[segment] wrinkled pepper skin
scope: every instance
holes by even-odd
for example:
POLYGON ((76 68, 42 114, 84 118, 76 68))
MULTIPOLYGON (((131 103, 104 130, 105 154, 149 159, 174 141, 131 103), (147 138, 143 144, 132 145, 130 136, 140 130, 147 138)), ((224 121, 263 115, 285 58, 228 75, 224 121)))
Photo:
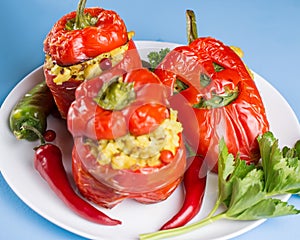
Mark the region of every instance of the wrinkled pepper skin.
MULTIPOLYGON (((59 20, 55 24, 44 40, 44 50, 46 57, 44 68, 44 73, 48 87, 49 87, 54 97, 54 99, 62 118, 66 120, 68 108, 75 97, 75 90, 84 80, 88 80, 102 73, 94 72, 91 77, 82 77, 72 74, 62 82, 57 83, 55 80, 58 74, 53 72, 53 66, 57 65, 62 68, 59 73, 69 71, 68 67, 77 65, 83 63, 77 67, 82 71, 86 71, 89 67, 83 64, 92 60, 100 55, 108 53, 118 48, 128 44, 127 50, 114 66, 109 65, 104 68, 100 66, 104 73, 108 69, 123 69, 127 71, 141 67, 141 62, 139 54, 133 41, 130 34, 127 31, 125 23, 117 13, 111 10, 107 10, 97 7, 84 9, 81 7, 83 17, 88 17, 97 19, 96 23, 77 29, 68 29, 67 27, 70 22, 75 21, 76 17, 80 13, 79 9, 64 16, 59 20), (51 56, 51 60, 46 61, 51 56)), ((86 1, 81 0, 80 3, 85 4, 86 1)), ((107 59, 112 60, 109 56, 107 59)))
MULTIPOLYGON (((170 177, 183 174, 185 167, 185 153, 180 153, 180 150, 173 161, 173 165, 169 167, 173 171, 168 171, 168 175, 163 173, 162 171, 156 175, 161 177, 160 180, 156 181, 156 185, 162 184, 162 187, 155 190, 150 190, 152 186, 148 187, 148 191, 138 193, 134 192, 122 191, 108 186, 100 181, 92 175, 82 160, 81 154, 86 154, 85 162, 90 162, 90 164, 95 164, 95 169, 97 166, 95 157, 90 153, 90 149, 80 142, 78 137, 72 152, 72 171, 74 180, 81 194, 87 199, 104 208, 112 208, 119 204, 124 200, 128 198, 134 199, 138 202, 148 204, 160 202, 168 198, 175 190, 182 181, 182 177, 180 177, 171 182, 165 184, 168 176, 170 177), (75 146, 80 146, 81 152, 79 153, 75 146)), ((151 175, 151 169, 149 169, 149 174, 147 174, 147 170, 145 168, 145 172, 141 173, 129 171, 119 171, 123 179, 117 180, 119 181, 128 182, 127 186, 130 185, 134 188, 147 184, 152 180, 146 175, 151 175), (136 182, 133 182, 134 177, 137 176, 136 182)), ((180 148, 182 149, 184 145, 182 141, 180 148)), ((111 171, 108 167, 106 170, 111 171)))
POLYGON ((124 22, 116 12, 94 7, 96 8, 86 8, 84 13, 88 13, 93 17, 99 18, 98 19, 97 23, 93 26, 86 27, 82 29, 74 30, 67 30, 66 27, 67 21, 76 17, 76 11, 67 14, 57 21, 47 36, 44 42, 44 51, 52 57, 52 59, 62 66, 67 66, 79 63, 95 57, 102 53, 111 51, 111 50, 123 45, 128 41, 127 30, 124 22))
POLYGON ((229 47, 225 45, 220 41, 210 37, 203 37, 196 39, 187 46, 180 46, 171 51, 157 68, 155 72, 164 84, 168 86, 170 90, 171 98, 171 106, 179 111, 179 119, 182 123, 184 127, 184 133, 188 142, 200 156, 205 157, 209 168, 217 173, 218 143, 223 136, 230 152, 234 154, 239 153, 242 159, 246 160, 248 163, 252 162, 256 163, 260 157, 257 140, 257 136, 269 130, 269 126, 263 102, 254 81, 251 77, 248 70, 238 55, 229 47), (187 112, 187 108, 195 114, 196 118, 190 118, 187 112), (178 85, 178 80, 186 87, 175 90, 178 85), (177 90, 181 94, 175 94, 177 90), (181 101, 183 97, 186 101, 181 101), (208 101, 212 99, 217 101, 208 101))
POLYGON ((72 155, 73 176, 77 186, 83 196, 105 208, 111 208, 125 199, 130 198, 142 203, 154 203, 167 199, 182 181, 186 163, 186 153, 181 131, 178 135, 178 145, 175 150, 175 154, 169 153, 165 150, 159 152, 161 164, 153 166, 146 165, 136 168, 115 169, 109 164, 101 165, 93 152, 92 146, 86 143, 86 138, 90 141, 114 140, 129 134, 134 137, 143 136, 152 132, 160 126, 165 119, 169 119, 170 113, 166 87, 162 84, 157 76, 146 68, 132 70, 128 72, 120 71, 118 75, 108 72, 94 79, 85 82, 76 89, 76 100, 70 105, 67 121, 68 128, 74 139, 74 145, 72 155), (128 88, 129 90, 124 92, 124 96, 115 89, 128 88), (118 93, 118 97, 109 97, 114 91, 118 93), (121 99, 126 103, 120 107, 121 99))
MULTIPOLYGON (((129 132, 136 136, 148 133, 162 123, 165 119, 169 117, 169 112, 166 106, 168 103, 166 93, 166 89, 161 83, 157 76, 146 69, 136 69, 127 73, 122 70, 116 71, 110 72, 103 74, 97 78, 87 81, 76 90, 76 99, 71 105, 68 115, 68 128, 74 137, 79 137, 84 136, 96 140, 105 139, 109 140, 118 138, 123 136, 129 132), (128 84, 132 83, 135 94, 133 102, 127 107, 120 110, 108 110, 98 105, 95 99, 102 88, 105 88, 105 83, 111 83, 116 76, 121 76, 124 80, 124 84, 128 84)), ((118 98, 116 104, 121 100, 118 98)))
MULTIPOLYGON (((44 67, 44 73, 48 87, 49 87, 53 95, 56 104, 63 119, 66 119, 68 110, 69 110, 70 104, 74 101, 75 97, 75 93, 76 89, 83 81, 72 78, 65 82, 60 85, 56 84, 53 80, 56 76, 52 74, 50 70, 44 67)), ((137 50, 133 40, 130 40, 129 43, 128 50, 123 59, 120 63, 113 67, 113 70, 123 69, 127 71, 127 70, 139 68, 141 67, 141 61, 137 50)))

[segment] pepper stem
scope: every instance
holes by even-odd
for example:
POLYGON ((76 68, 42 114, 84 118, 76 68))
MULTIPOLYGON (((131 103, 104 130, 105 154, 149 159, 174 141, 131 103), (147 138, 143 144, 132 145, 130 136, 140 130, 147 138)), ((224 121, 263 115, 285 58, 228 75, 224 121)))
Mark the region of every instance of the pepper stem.
POLYGON ((186 12, 186 16, 187 36, 188 44, 189 44, 194 41, 194 40, 198 38, 197 28, 196 19, 194 11, 190 10, 187 10, 186 12))
POLYGON ((120 76, 114 78, 110 81, 106 83, 104 83, 101 89, 98 94, 94 99, 95 102, 101 107, 106 110, 120 110, 124 108, 129 105, 129 104, 135 100, 136 96, 134 89, 134 82, 128 83, 123 82, 123 78, 120 76))
POLYGON ((84 13, 85 8, 87 0, 80 0, 76 11, 76 17, 71 19, 67 20, 65 27, 66 30, 76 30, 83 29, 90 26, 94 26, 97 23, 98 19, 97 17, 90 16, 92 15, 88 13, 84 13))
POLYGON ((85 5, 86 7, 86 1, 88 0, 80 0, 78 6, 76 13, 75 25, 74 28, 77 29, 82 29, 88 26, 89 24, 86 20, 84 13, 85 5))
POLYGON ((32 126, 25 124, 23 124, 21 128, 27 130, 34 132, 38 137, 40 139, 41 143, 41 145, 44 145, 46 143, 45 139, 39 130, 32 126))

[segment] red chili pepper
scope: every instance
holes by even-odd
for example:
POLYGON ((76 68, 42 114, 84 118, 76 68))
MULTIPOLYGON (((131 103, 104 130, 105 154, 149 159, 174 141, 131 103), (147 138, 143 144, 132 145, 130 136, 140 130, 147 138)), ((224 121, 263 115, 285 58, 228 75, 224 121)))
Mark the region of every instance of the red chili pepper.
POLYGON ((183 183, 184 183, 185 196, 183 204, 179 211, 167 222, 161 227, 161 230, 165 230, 182 226, 186 224, 198 214, 201 208, 206 186, 207 173, 205 168, 203 168, 203 158, 198 156, 196 156, 187 158, 187 162, 191 164, 186 171, 184 175, 183 183))
POLYGON ((35 150, 34 165, 36 169, 40 174, 46 181, 51 188, 62 201, 71 209, 80 216, 90 221, 105 225, 114 225, 121 224, 120 220, 116 220, 111 218, 91 205, 76 194, 70 184, 62 162, 62 154, 60 150, 56 145, 47 143, 41 145, 35 150))
POLYGON ((173 110, 169 109, 165 87, 154 73, 144 68, 127 72, 121 71, 116 75, 108 72, 94 79, 85 82, 76 89, 76 100, 71 104, 67 120, 68 128, 74 139, 73 158, 73 175, 76 183, 82 194, 87 198, 104 207, 111 208, 126 198, 131 198, 144 203, 150 203, 164 200, 173 192, 181 181, 185 170, 185 150, 181 133, 181 125, 177 120, 173 110), (170 122, 169 129, 163 124, 165 120, 170 122), (173 148, 165 147, 172 145, 175 140, 178 144, 173 148))
POLYGON ((269 126, 263 102, 255 83, 246 67, 240 58, 231 48, 220 41, 209 37, 195 38, 195 31, 191 31, 193 32, 192 42, 187 46, 181 46, 176 48, 167 55, 155 71, 163 83, 167 85, 171 91, 171 106, 179 111, 179 119, 182 123, 184 127, 184 133, 189 144, 197 151, 198 155, 205 156, 208 161, 209 168, 217 173, 217 167, 218 145, 220 138, 224 137, 226 143, 228 147, 229 152, 235 154, 239 153, 242 159, 247 161, 256 163, 260 157, 257 139, 258 135, 262 134, 268 130, 269 126), (195 119, 188 115, 192 108, 195 119))
POLYGON ((100 75, 104 72, 113 69, 123 69, 126 71, 136 68, 140 68, 142 65, 138 52, 132 38, 134 32, 127 32, 126 25, 120 16, 116 12, 97 7, 85 9, 86 0, 80 0, 77 11, 72 12, 64 16, 56 23, 48 34, 44 42, 44 50, 46 54, 44 66, 44 73, 46 82, 54 97, 57 106, 62 118, 66 118, 69 107, 74 98, 75 90, 83 81, 88 80, 100 75))

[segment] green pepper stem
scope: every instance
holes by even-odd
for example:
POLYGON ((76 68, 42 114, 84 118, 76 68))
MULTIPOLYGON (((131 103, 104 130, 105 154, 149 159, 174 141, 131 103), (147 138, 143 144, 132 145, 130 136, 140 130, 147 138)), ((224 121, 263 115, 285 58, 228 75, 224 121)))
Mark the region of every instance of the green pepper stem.
POLYGON ((187 36, 188 44, 189 44, 194 41, 194 40, 198 38, 197 28, 196 19, 194 11, 190 10, 187 10, 186 12, 186 16, 187 36))
POLYGON ((126 107, 135 100, 136 96, 136 94, 134 90, 134 82, 128 83, 123 82, 123 78, 121 77, 115 77, 110 81, 106 83, 104 83, 98 94, 94 99, 94 100, 98 105, 104 109, 109 110, 120 110, 125 108, 126 107))
POLYGON ((65 29, 70 31, 75 30, 83 29, 87 27, 93 26, 97 23, 98 19, 97 16, 91 16, 91 14, 87 13, 84 12, 87 0, 80 0, 76 11, 76 17, 67 20, 65 27, 65 29))
POLYGON ((86 5, 86 1, 88 0, 80 0, 78 6, 76 13, 75 25, 74 28, 77 29, 82 29, 88 26, 89 26, 89 24, 86 19, 84 14, 84 10, 86 5))
POLYGON ((207 217, 202 220, 192 224, 172 229, 158 231, 153 233, 150 233, 140 234, 140 240, 158 240, 181 235, 192 231, 200 228, 216 221, 220 219, 226 218, 226 213, 224 212, 217 215, 211 217, 207 217))
POLYGON ((41 143, 41 145, 44 145, 46 143, 45 139, 39 130, 32 126, 25 124, 23 124, 21 128, 27 130, 34 132, 38 137, 40 139, 41 143))

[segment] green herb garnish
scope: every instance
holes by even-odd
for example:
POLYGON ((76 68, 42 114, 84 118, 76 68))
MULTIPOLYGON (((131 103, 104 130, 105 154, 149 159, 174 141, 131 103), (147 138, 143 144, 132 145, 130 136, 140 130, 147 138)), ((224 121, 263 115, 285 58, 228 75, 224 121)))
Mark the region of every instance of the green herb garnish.
POLYGON ((218 176, 218 198, 212 211, 203 219, 195 223, 177 228, 150 233, 140 234, 140 240, 155 240, 180 235, 200 228, 220 219, 239 220, 256 220, 300 213, 296 208, 277 198, 278 194, 300 194, 300 170, 299 145, 299 141, 291 148, 284 147, 281 151, 278 146, 278 141, 271 132, 267 132, 258 138, 259 146, 261 154, 261 165, 247 165, 246 162, 240 159, 239 155, 235 156, 229 153, 223 138, 219 143, 218 176), (222 213, 215 214, 221 205, 226 208, 222 213))
POLYGON ((224 69, 225 68, 220 65, 214 62, 213 61, 213 65, 215 72, 220 72, 224 70, 224 69))
POLYGON ((168 48, 164 48, 159 51, 154 51, 150 52, 147 56, 149 61, 150 67, 150 69, 155 69, 162 61, 165 57, 170 51, 170 49, 168 48))
POLYGON ((292 148, 284 147, 285 151, 280 151, 278 145, 278 141, 271 132, 268 132, 262 136, 258 138, 260 149, 262 157, 262 165, 265 175, 265 188, 266 192, 270 195, 283 194, 288 193, 292 194, 296 194, 300 193, 300 158, 298 146, 299 142, 298 140, 292 148))

